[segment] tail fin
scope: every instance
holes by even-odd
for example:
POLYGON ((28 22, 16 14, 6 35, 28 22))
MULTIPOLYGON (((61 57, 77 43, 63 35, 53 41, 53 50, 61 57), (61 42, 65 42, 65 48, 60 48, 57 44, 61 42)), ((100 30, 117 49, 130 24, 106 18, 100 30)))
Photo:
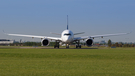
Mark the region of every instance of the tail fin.
POLYGON ((68 14, 67 16, 67 31, 68 29, 68 14))

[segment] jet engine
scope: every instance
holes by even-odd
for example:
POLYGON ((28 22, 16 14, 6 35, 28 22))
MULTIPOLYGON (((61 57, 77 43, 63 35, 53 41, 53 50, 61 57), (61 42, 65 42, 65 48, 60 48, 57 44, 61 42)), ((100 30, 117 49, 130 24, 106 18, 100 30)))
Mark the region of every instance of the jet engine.
POLYGON ((46 38, 41 41, 42 46, 48 46, 50 43, 50 41, 46 38))
POLYGON ((86 42, 87 47, 88 46, 92 46, 93 44, 93 40, 91 39, 87 39, 86 42))

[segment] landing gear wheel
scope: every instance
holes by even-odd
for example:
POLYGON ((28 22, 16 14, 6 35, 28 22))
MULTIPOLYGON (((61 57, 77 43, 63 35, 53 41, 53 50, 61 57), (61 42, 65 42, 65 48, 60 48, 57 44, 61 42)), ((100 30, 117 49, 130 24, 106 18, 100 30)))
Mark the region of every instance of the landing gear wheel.
POLYGON ((76 44, 77 42, 76 48, 81 48, 80 41, 76 41, 76 44))
POLYGON ((59 48, 59 45, 54 45, 54 48, 59 48))
POLYGON ((76 48, 81 48, 81 45, 77 46, 79 45, 76 45, 76 48))
POLYGON ((69 48, 69 44, 66 44, 66 48, 69 48))
POLYGON ((56 46, 53 47, 56 48, 56 46))
POLYGON ((79 45, 79 48, 81 48, 81 45, 79 45))
POLYGON ((69 46, 66 46, 66 48, 69 48, 69 46))
POLYGON ((77 48, 78 48, 77 44, 76 47, 77 48))
POLYGON ((55 43, 54 48, 59 48, 59 41, 57 42, 56 40, 56 45, 55 43))

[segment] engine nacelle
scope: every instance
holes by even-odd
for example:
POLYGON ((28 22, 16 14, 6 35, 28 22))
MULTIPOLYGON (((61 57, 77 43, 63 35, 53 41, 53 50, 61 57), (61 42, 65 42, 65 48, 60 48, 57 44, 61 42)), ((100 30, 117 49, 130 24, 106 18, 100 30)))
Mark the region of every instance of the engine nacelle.
POLYGON ((45 40, 44 38, 41 42, 42 46, 47 46, 51 43, 50 42, 49 40, 45 38, 45 40))
POLYGON ((86 42, 87 47, 88 46, 92 46, 93 44, 93 40, 91 39, 87 39, 86 42))

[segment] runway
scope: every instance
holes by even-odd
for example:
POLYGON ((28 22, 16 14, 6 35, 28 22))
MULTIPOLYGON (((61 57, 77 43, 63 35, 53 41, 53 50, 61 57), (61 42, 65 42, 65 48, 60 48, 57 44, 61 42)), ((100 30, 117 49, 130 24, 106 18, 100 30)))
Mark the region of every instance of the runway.
POLYGON ((14 48, 27 49, 100 49, 96 47, 86 47, 82 48, 84 47, 80 48, 76 48, 74 47, 69 48, 63 47, 58 48, 50 47, 43 47, 31 46, 0 46, 0 48, 6 48, 4 49, 8 48, 11 49, 9 48, 14 48))

